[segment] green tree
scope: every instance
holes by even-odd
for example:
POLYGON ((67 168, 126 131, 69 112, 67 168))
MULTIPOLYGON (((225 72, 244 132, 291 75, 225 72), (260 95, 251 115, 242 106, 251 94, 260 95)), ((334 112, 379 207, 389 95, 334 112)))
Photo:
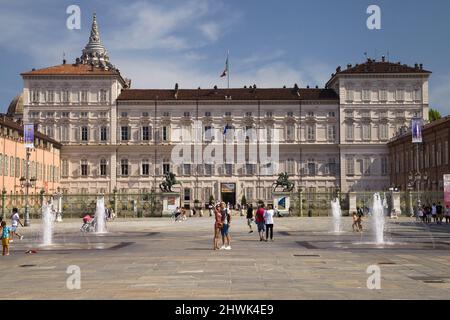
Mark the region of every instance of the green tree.
POLYGON ((440 112, 434 109, 431 109, 430 107, 429 114, 429 121, 431 122, 441 119, 442 116, 441 116, 440 112))

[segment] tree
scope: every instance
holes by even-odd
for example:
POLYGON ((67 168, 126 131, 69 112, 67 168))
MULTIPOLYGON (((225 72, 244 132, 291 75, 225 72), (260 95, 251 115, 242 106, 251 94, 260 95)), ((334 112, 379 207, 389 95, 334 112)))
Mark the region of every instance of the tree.
POLYGON ((429 114, 429 121, 431 122, 441 119, 442 116, 441 116, 440 112, 434 109, 431 109, 430 107, 429 114))

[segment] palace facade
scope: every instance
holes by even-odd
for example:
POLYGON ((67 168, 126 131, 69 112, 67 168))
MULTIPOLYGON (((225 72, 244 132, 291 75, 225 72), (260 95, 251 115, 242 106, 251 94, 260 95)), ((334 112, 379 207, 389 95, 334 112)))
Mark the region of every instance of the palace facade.
POLYGON ((297 187, 310 192, 344 192, 364 190, 384 190, 390 186, 390 159, 387 144, 391 137, 415 117, 428 118, 428 81, 430 74, 420 63, 413 66, 390 62, 383 58, 379 61, 369 59, 361 64, 338 67, 323 88, 301 88, 293 83, 291 87, 275 88, 259 88, 255 86, 228 89, 214 88, 183 89, 176 86, 172 89, 130 89, 131 81, 123 78, 118 69, 112 65, 101 41, 95 15, 90 38, 79 59, 73 62, 23 73, 24 86, 22 96, 24 106, 23 121, 35 123, 43 133, 62 143, 61 160, 61 185, 66 193, 107 193, 116 188, 123 193, 145 193, 157 188, 165 172, 172 171, 182 183, 182 197, 187 205, 197 200, 205 203, 212 197, 238 203, 244 194, 247 201, 272 200, 271 186, 281 172, 287 171, 297 187), (247 136, 244 141, 233 141, 234 161, 223 156, 223 161, 197 162, 186 159, 181 163, 173 161, 175 149, 181 145, 191 145, 193 154, 205 153, 205 149, 222 145, 221 139, 228 128, 246 133, 256 129, 258 137, 247 136), (263 145, 272 144, 272 136, 277 138, 278 156, 268 163, 252 159, 247 151, 243 162, 236 161, 238 147, 243 143, 249 151, 254 144, 258 153, 263 145), (201 139, 193 143, 188 139, 201 131, 201 139))

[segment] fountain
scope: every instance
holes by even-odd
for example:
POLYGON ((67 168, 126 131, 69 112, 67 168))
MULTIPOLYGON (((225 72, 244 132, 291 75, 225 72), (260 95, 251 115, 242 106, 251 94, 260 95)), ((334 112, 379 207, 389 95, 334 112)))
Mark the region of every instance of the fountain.
POLYGON ((52 210, 52 204, 50 203, 48 204, 44 204, 42 207, 42 245, 45 246, 49 246, 53 244, 53 234, 54 222, 55 218, 53 213, 52 210))
POLYGON ((376 193, 375 193, 373 197, 372 216, 372 223, 375 231, 376 239, 376 244, 383 244, 385 243, 384 239, 385 219, 385 210, 380 194, 376 193))
POLYGON ((97 200, 95 216, 95 232, 101 234, 101 233, 105 233, 107 232, 106 227, 106 219, 105 210, 104 197, 98 197, 97 200))
POLYGON ((341 210, 340 203, 338 198, 337 198, 333 200, 332 199, 331 204, 332 214, 333 218, 334 232, 337 233, 341 232, 341 210))

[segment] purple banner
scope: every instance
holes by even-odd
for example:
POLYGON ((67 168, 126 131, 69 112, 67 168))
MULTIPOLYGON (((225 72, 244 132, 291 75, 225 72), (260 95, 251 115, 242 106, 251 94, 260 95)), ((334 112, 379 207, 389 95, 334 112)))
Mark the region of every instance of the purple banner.
POLYGON ((24 139, 25 147, 28 148, 34 148, 34 124, 25 124, 24 127, 24 139))

